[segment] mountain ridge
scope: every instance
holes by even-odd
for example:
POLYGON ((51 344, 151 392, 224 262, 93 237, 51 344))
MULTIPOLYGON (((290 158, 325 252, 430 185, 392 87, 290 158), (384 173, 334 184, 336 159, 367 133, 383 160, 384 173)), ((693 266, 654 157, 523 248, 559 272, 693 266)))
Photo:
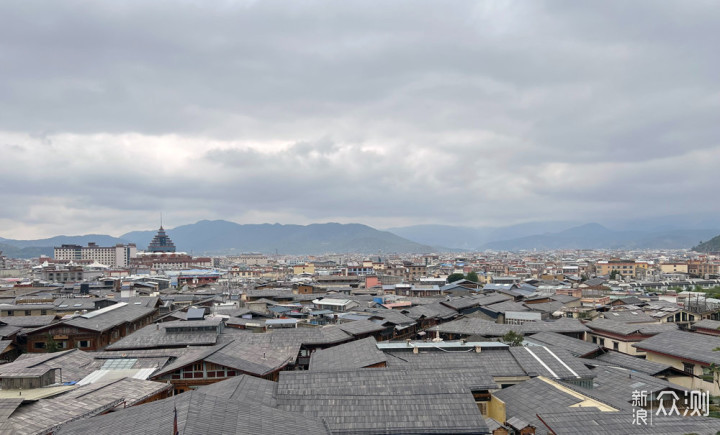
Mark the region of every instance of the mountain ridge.
POLYGON ((717 233, 717 229, 691 230, 649 231, 625 230, 612 230, 596 223, 591 223, 563 230, 559 232, 491 242, 484 245, 480 249, 505 250, 536 250, 571 249, 687 249, 699 240, 706 239, 709 235, 717 233))
MULTIPOLYGON (((419 253, 436 251, 434 247, 417 243, 386 231, 381 231, 362 224, 319 223, 307 225, 258 224, 240 224, 223 220, 202 220, 192 224, 182 225, 166 231, 179 250, 199 254, 228 254, 246 252, 278 253, 292 255, 311 255, 333 253, 419 253)), ((111 246, 117 243, 135 243, 141 251, 146 248, 157 230, 127 232, 119 237, 98 234, 78 236, 57 236, 45 239, 27 240, 0 239, 0 243, 7 245, 6 256, 12 251, 19 258, 29 258, 44 255, 52 255, 52 247, 64 244, 77 244, 86 246, 88 242, 94 242, 101 246, 111 246)))
POLYGON ((720 235, 718 235, 705 242, 701 242, 697 245, 692 248, 693 251, 706 253, 711 252, 720 252, 720 235))

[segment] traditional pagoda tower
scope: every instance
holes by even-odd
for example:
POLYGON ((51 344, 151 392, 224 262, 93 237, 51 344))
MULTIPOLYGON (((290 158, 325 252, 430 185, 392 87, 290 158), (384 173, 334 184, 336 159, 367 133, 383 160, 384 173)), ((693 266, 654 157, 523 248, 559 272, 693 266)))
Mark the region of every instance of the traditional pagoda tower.
POLYGON ((165 231, 161 223, 159 230, 150 243, 147 249, 148 252, 175 252, 176 248, 174 244, 165 231))

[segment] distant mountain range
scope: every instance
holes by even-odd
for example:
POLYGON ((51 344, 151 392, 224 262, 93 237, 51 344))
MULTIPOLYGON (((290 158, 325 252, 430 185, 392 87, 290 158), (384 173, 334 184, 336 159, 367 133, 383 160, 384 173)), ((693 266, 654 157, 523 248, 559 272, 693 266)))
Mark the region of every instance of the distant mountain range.
POLYGON ((482 248, 498 250, 535 250, 570 249, 686 249, 702 240, 706 239, 717 233, 718 229, 704 230, 637 231, 619 231, 611 230, 599 224, 593 223, 567 229, 563 231, 508 240, 486 243, 482 248))
POLYGON ((48 256, 53 256, 53 247, 30 247, 22 248, 2 242, 0 245, 0 253, 5 256, 11 258, 35 258, 43 255, 48 256))
POLYGON ((700 252, 720 252, 720 234, 707 241, 699 243, 698 245, 692 248, 693 251, 700 252))
POLYGON ((703 229, 683 229, 671 228, 659 225, 648 230, 638 229, 613 230, 596 223, 578 225, 571 222, 540 222, 497 228, 476 228, 430 225, 394 228, 390 231, 417 242, 436 246, 439 245, 470 250, 541 250, 564 249, 678 249, 689 248, 702 240, 707 240, 720 232, 719 228, 703 229))
MULTIPOLYGON (((502 227, 485 227, 477 228, 440 225, 423 225, 397 228, 381 231, 365 225, 328 223, 307 225, 291 225, 269 224, 244 225, 222 220, 205 220, 192 224, 184 225, 167 231, 179 250, 196 254, 228 254, 246 252, 276 253, 293 255, 355 252, 369 254, 407 253, 422 253, 455 250, 541 250, 564 249, 674 249, 689 248, 720 233, 720 228, 702 229, 679 229, 664 222, 647 230, 627 228, 615 230, 596 223, 580 225, 570 221, 538 222, 502 227)), ((0 249, 8 257, 29 258, 53 254, 53 247, 63 244, 77 244, 86 246, 88 242, 94 242, 101 246, 111 246, 118 243, 136 243, 139 249, 145 249, 157 231, 156 230, 130 232, 118 237, 105 235, 61 236, 37 240, 16 240, 0 238, 0 249)), ((720 251, 720 236, 694 249, 720 251)))
MULTIPOLYGON (((362 224, 347 224, 329 223, 305 225, 257 224, 247 224, 243 225, 223 220, 204 220, 190 225, 184 225, 167 231, 178 249, 198 253, 228 253, 253 252, 291 254, 298 255, 305 254, 342 253, 417 253, 435 251, 433 247, 411 241, 386 231, 380 231, 362 224)), ((121 236, 121 238, 138 244, 139 247, 146 247, 157 231, 134 231, 121 236)))
POLYGON ((578 225, 580 223, 568 221, 555 221, 551 222, 534 222, 502 227, 467 227, 443 225, 419 225, 403 227, 389 228, 388 231, 413 241, 423 244, 434 246, 445 246, 451 248, 467 250, 476 250, 490 242, 517 238, 559 231, 578 225))
MULTIPOLYGON (((179 251, 191 252, 195 254, 227 254, 247 252, 275 253, 296 255, 352 252, 373 254, 433 252, 435 248, 408 240, 386 231, 380 231, 365 225, 328 223, 307 225, 288 225, 272 224, 244 225, 222 220, 209 221, 204 220, 194 224, 184 225, 166 231, 179 251)), ((61 236, 38 240, 22 240, 0 239, 0 243, 6 245, 5 255, 20 258, 29 258, 44 255, 53 255, 53 247, 63 244, 77 244, 85 246, 89 242, 95 242, 101 246, 111 246, 117 243, 136 243, 139 249, 145 249, 158 230, 128 232, 117 238, 105 235, 61 236)))

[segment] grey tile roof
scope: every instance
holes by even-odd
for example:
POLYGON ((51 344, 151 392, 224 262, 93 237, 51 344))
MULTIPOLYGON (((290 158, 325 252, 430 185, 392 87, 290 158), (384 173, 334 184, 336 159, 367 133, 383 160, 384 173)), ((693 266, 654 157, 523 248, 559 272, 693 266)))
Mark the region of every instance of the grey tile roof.
POLYGON ((713 351, 713 349, 720 347, 720 337, 716 337, 704 334, 679 331, 671 331, 658 334, 633 345, 639 350, 653 351, 677 357, 683 359, 688 359, 708 364, 714 363, 720 365, 720 352, 713 351))
POLYGON ((307 346, 320 345, 337 344, 352 340, 352 336, 345 332, 338 325, 325 325, 327 326, 289 329, 278 329, 265 334, 272 334, 275 340, 282 340, 285 342, 293 342, 307 346))
POLYGON ((279 398, 279 407, 284 410, 301 413, 309 417, 323 418, 333 434, 481 434, 488 433, 487 425, 475 402, 471 393, 461 393, 429 394, 399 394, 395 396, 347 396, 343 395, 325 396, 310 396, 289 400, 279 398))
POLYGON ((206 361, 255 375, 262 376, 278 370, 295 361, 299 353, 301 344, 297 343, 279 343, 266 340, 248 340, 238 339, 221 348, 204 358, 206 361))
POLYGON ((433 331, 438 331, 442 333, 465 335, 476 335, 488 337, 500 337, 511 331, 522 332, 522 325, 511 325, 501 324, 478 318, 462 318, 429 328, 433 331))
POLYGON ((505 428, 505 427, 496 420, 488 417, 484 419, 491 433, 493 433, 496 429, 505 428))
POLYGON ((355 336, 360 335, 372 333, 379 332, 386 328, 381 325, 377 323, 368 320, 356 320, 354 321, 341 323, 336 326, 340 329, 348 334, 355 336))
POLYGON ((593 382, 593 391, 595 391, 615 396, 620 400, 631 402, 633 391, 638 390, 650 393, 657 393, 664 390, 689 391, 679 385, 671 383, 665 380, 632 370, 622 368, 606 366, 602 366, 592 370, 595 375, 593 382))
MULTIPOLYGON (((95 331, 104 331, 127 322, 131 322, 150 315, 156 310, 153 308, 149 308, 141 306, 127 305, 89 318, 80 316, 63 322, 69 325, 95 331)), ((92 312, 87 314, 93 314, 92 312)))
POLYGON ((309 370, 343 370, 366 367, 386 362, 387 358, 385 354, 377 348, 377 341, 372 336, 364 339, 353 341, 335 346, 322 350, 318 350, 312 353, 309 366, 309 370))
POLYGON ((556 301, 562 302, 566 304, 572 302, 580 300, 580 298, 569 295, 557 294, 553 294, 555 295, 550 296, 550 298, 556 301))
POLYGON ((229 400, 225 397, 213 395, 211 390, 207 394, 200 389, 171 398, 129 408, 117 412, 75 422, 60 429, 59 434, 117 434, 119 427, 124 435, 151 435, 171 432, 173 427, 174 410, 177 409, 178 423, 178 430, 181 435, 209 434, 262 435, 273 435, 285 433, 330 434, 324 423, 320 420, 281 410, 250 400, 229 400))
POLYGON ((370 309, 368 308, 363 311, 370 314, 374 317, 382 318, 386 323, 390 323, 396 325, 411 325, 416 323, 414 319, 404 315, 398 311, 395 310, 378 308, 370 309))
POLYGON ((495 303, 490 305, 484 306, 484 309, 498 313, 513 312, 519 312, 530 311, 524 304, 511 300, 495 303))
POLYGON ((33 327, 38 327, 47 325, 55 321, 56 319, 54 315, 46 315, 42 316, 8 316, 0 317, 0 322, 10 325, 24 328, 33 327))
POLYGON ((562 348, 568 351, 576 357, 580 357, 600 351, 600 347, 598 345, 582 340, 553 332, 540 332, 525 339, 526 341, 542 345, 548 345, 562 348))
POLYGON ((622 301, 624 305, 637 305, 642 303, 644 302, 635 296, 631 296, 623 298, 619 300, 622 301))
POLYGON ((156 296, 136 296, 138 297, 120 298, 119 297, 118 301, 128 303, 129 305, 133 305, 137 306, 139 305, 144 307, 153 308, 158 304, 160 298, 156 296))
POLYGON ((246 308, 217 308, 215 311, 216 314, 222 315, 226 315, 232 317, 240 317, 244 315, 253 313, 252 311, 246 308))
POLYGON ((558 301, 554 301, 550 302, 539 303, 529 304, 523 304, 528 310, 546 313, 553 313, 559 310, 564 307, 565 303, 558 301))
POLYGON ((32 434, 52 433, 53 429, 83 417, 88 417, 105 412, 123 403, 122 398, 114 399, 105 397, 101 398, 95 397, 69 400, 61 396, 60 398, 40 400, 30 405, 23 406, 17 409, 11 416, 0 428, 3 432, 21 435, 32 434))
POLYGON ((531 376, 541 375, 551 379, 565 379, 569 380, 588 379, 594 376, 591 370, 587 368, 582 360, 575 357, 567 351, 561 348, 556 347, 536 346, 530 346, 526 347, 510 347, 509 350, 526 373, 531 376))
POLYGON ((106 299, 103 298, 59 298, 54 300, 53 305, 60 310, 69 311, 79 310, 77 311, 86 310, 92 310, 96 309, 96 302, 101 301, 106 299))
POLYGON ((626 323, 604 319, 596 319, 585 324, 586 326, 592 330, 603 331, 621 335, 632 335, 636 334, 647 335, 652 335, 667 331, 677 330, 677 325, 673 323, 655 323, 649 324, 635 323, 626 323))
POLYGON ((487 426, 470 392, 471 388, 486 389, 495 384, 488 375, 477 369, 440 371, 432 370, 359 369, 350 371, 322 372, 281 372, 276 395, 279 408, 325 419, 332 433, 372 434, 447 433, 487 433, 487 426))
POLYGON ((602 315, 604 318, 612 321, 628 323, 654 323, 658 320, 640 310, 613 310, 603 313, 602 315))
MULTIPOLYGON (((2 422, 8 418, 17 408, 24 400, 21 396, 18 398, 6 398, 0 399, 0 422, 2 422)), ((2 429, 0 426, 0 432, 2 429)))
POLYGON ((274 395, 276 384, 275 382, 247 375, 240 375, 223 381, 201 387, 197 390, 205 394, 211 395, 231 401, 249 401, 272 407, 276 407, 276 401, 274 395))
POLYGON ((464 393, 474 389, 492 389, 497 387, 491 376, 481 368, 436 370, 430 369, 408 370, 388 368, 384 369, 358 369, 339 371, 329 371, 281 372, 276 392, 276 397, 329 396, 395 396, 403 394, 421 394, 464 393))
MULTIPOLYGON (((246 293, 247 296, 251 298, 266 298, 271 299, 271 298, 294 299, 294 295, 292 289, 282 288, 278 288, 276 289, 262 289, 248 290, 246 293)), ((318 295, 311 295, 316 297, 318 295)))
POLYGON ((13 342, 12 340, 0 340, 0 353, 4 352, 13 342))
POLYGON ((720 321, 712 320, 708 319, 704 319, 697 322, 692 325, 693 329, 701 329, 718 330, 718 333, 720 333, 720 321))
POLYGON ((176 358, 182 355, 186 352, 187 348, 163 348, 159 349, 152 349, 108 351, 110 350, 94 352, 90 354, 96 359, 127 358, 164 358, 162 357, 176 358))
POLYGON ((23 406, 14 411, 2 428, 18 434, 26 434, 45 433, 56 427, 70 422, 79 418, 88 417, 105 411, 116 406, 131 406, 161 392, 173 388, 167 384, 128 378, 106 382, 100 382, 79 387, 71 390, 55 398, 40 400, 23 406))
POLYGON ((478 300, 480 306, 485 306, 495 304, 500 302, 513 300, 513 297, 506 294, 500 293, 487 293, 480 295, 473 295, 472 297, 478 300))
POLYGON ((87 384, 63 394, 59 399, 72 400, 80 399, 85 400, 100 400, 109 398, 114 399, 118 398, 123 400, 126 406, 132 406, 150 397, 173 387, 169 384, 138 379, 130 378, 122 378, 108 381, 103 381, 87 384))
POLYGON ((9 337, 17 333, 23 329, 20 327, 8 325, 0 325, 0 337, 9 337))
POLYGON ((517 417, 512 417, 507 420, 506 424, 511 427, 517 430, 521 430, 526 428, 532 425, 526 421, 517 417))
POLYGON ((451 369, 480 368, 490 375, 496 377, 508 376, 506 377, 527 376, 526 372, 507 348, 475 352, 453 352, 431 351, 421 351, 416 354, 412 352, 386 352, 387 358, 387 367, 392 368, 403 368, 411 370, 426 369, 434 369, 438 370, 451 369))
POLYGON ((450 319, 458 315, 457 311, 438 302, 435 303, 415 306, 406 310, 402 310, 405 315, 415 320, 422 318, 422 317, 432 319, 450 319))
POLYGON ((479 298, 473 297, 461 297, 459 298, 452 299, 449 301, 442 301, 441 303, 446 306, 458 311, 465 309, 474 307, 479 306, 481 302, 479 298))
POLYGON ((188 327, 192 325, 205 326, 213 326, 205 321, 172 321, 163 323, 151 324, 140 329, 116 342, 110 345, 105 348, 109 350, 130 349, 142 349, 187 346, 202 346, 213 345, 217 343, 219 332, 218 330, 207 330, 180 332, 171 332, 166 329, 184 325, 188 327))
POLYGON ((522 325, 522 332, 525 334, 532 334, 540 332, 574 333, 579 333, 587 331, 589 330, 583 323, 576 319, 566 318, 561 318, 554 321, 543 321, 527 322, 522 325))
POLYGON ((248 319, 233 317, 229 317, 231 318, 226 319, 225 324, 227 325, 231 325, 246 326, 250 325, 253 327, 257 327, 261 328, 265 326, 265 322, 269 319, 261 318, 256 318, 248 319))
MULTIPOLYGON (((536 415, 546 412, 556 412, 567 411, 571 407, 583 402, 582 398, 572 394, 547 382, 542 378, 535 378, 521 383, 492 393, 492 395, 505 402, 506 410, 506 419, 516 417, 524 420, 538 428, 544 427, 536 415)), ((561 387, 567 387, 564 383, 561 387)), ((609 406, 609 403, 602 402, 609 406)), ((625 409, 630 409, 630 405, 625 409)))
POLYGON ((632 411, 604 412, 586 408, 549 411, 543 411, 538 413, 543 422, 540 428, 551 430, 558 435, 571 434, 603 435, 610 434, 643 435, 671 435, 695 433, 700 434, 715 434, 718 429, 718 420, 710 417, 693 417, 663 416, 659 418, 654 418, 651 425, 634 425, 632 411))
POLYGON ((489 337, 500 337, 510 331, 514 331, 521 334, 531 334, 545 331, 563 333, 583 332, 588 329, 582 323, 575 319, 562 318, 555 321, 541 321, 527 322, 521 325, 500 324, 482 319, 476 318, 464 318, 455 320, 431 328, 432 331, 438 331, 442 333, 448 333, 464 335, 475 335, 489 337))
POLYGON ((613 351, 608 351, 591 360, 588 360, 588 364, 594 364, 614 366, 620 367, 633 370, 650 375, 655 375, 672 367, 669 365, 663 364, 636 357, 619 352, 613 351))
POLYGON ((91 353, 85 352, 78 349, 71 350, 53 353, 27 353, 22 355, 12 363, 0 365, 0 376, 6 373, 16 372, 25 369, 47 370, 60 368, 63 382, 80 380, 95 370, 97 365, 91 353))
POLYGON ((597 286, 602 285, 608 281, 607 279, 603 278, 592 278, 584 282, 585 285, 593 287, 593 286, 597 286))

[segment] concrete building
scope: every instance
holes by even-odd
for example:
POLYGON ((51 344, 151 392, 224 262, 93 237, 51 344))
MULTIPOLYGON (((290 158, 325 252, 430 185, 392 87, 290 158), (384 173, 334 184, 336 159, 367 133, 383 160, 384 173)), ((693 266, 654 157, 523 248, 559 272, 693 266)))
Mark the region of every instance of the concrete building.
POLYGON ((91 242, 85 247, 79 245, 65 244, 54 248, 54 258, 58 260, 90 260, 95 261, 101 264, 113 267, 128 267, 131 258, 135 258, 137 254, 137 248, 135 244, 118 244, 113 247, 103 247, 91 242))

